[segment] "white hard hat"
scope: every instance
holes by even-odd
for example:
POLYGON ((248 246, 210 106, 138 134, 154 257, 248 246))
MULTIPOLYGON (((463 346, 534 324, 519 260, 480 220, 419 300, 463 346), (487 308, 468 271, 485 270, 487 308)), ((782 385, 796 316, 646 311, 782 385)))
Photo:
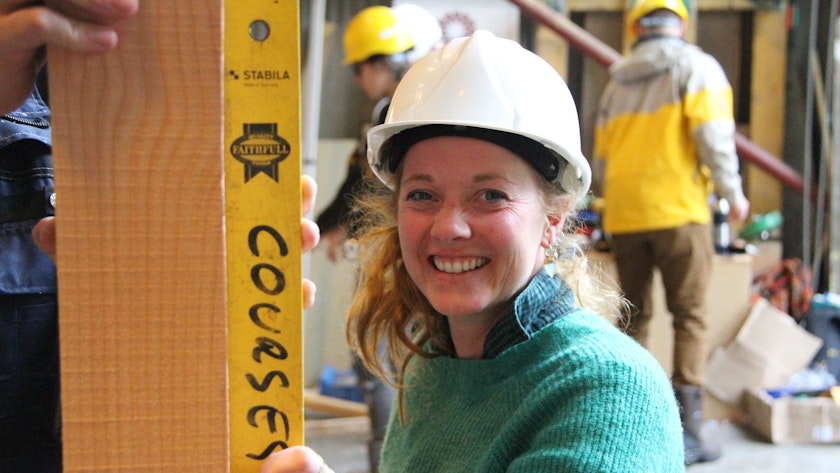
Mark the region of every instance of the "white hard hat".
POLYGON ((565 82, 549 64, 514 41, 498 38, 489 32, 479 30, 469 37, 454 39, 443 48, 426 56, 409 70, 396 89, 384 124, 371 128, 367 134, 369 162, 373 171, 382 182, 393 190, 396 184, 394 173, 408 148, 422 139, 443 135, 473 136, 506 147, 526 160, 551 182, 560 182, 564 190, 579 197, 586 193, 591 181, 591 170, 581 151, 579 124, 576 106, 565 82))
POLYGON ((439 22, 434 16, 425 9, 414 4, 406 3, 402 3, 392 7, 393 13, 399 18, 401 22, 407 25, 414 39, 415 44, 413 49, 407 52, 409 62, 413 63, 425 56, 430 52, 443 46, 443 32, 439 22))

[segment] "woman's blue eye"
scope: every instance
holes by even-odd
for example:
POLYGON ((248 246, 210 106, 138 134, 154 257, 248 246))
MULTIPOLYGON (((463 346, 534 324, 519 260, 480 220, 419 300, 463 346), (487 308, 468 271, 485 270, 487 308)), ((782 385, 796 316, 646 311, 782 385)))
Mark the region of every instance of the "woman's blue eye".
POLYGON ((420 201, 430 200, 433 198, 431 193, 425 191, 418 190, 409 192, 407 196, 407 200, 411 200, 420 201))
POLYGON ((502 192, 495 190, 487 190, 482 193, 482 199, 486 201, 505 200, 507 199, 507 195, 502 192))

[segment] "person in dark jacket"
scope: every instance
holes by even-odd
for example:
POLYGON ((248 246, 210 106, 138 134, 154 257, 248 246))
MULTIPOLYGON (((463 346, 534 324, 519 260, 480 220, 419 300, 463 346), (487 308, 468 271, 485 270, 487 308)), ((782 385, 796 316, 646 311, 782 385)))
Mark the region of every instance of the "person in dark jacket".
POLYGON ((48 255, 38 249, 32 237, 32 229, 42 218, 53 214, 55 200, 52 163, 49 109, 35 88, 21 108, 0 117, 0 472, 62 472, 60 430, 58 326, 56 268, 48 255))
MULTIPOLYGON (((327 242, 327 253, 330 260, 334 262, 344 257, 346 240, 354 238, 353 223, 354 218, 351 211, 352 201, 365 177, 369 173, 366 154, 367 150, 364 137, 368 127, 384 123, 390 101, 399 82, 414 58, 413 53, 418 50, 428 51, 427 47, 418 48, 414 38, 420 36, 413 24, 400 17, 395 9, 383 6, 372 6, 359 11, 349 22, 343 38, 345 55, 343 63, 352 67, 355 82, 368 98, 375 102, 370 123, 363 126, 362 135, 356 148, 349 157, 346 176, 332 201, 317 215, 316 222, 327 242)), ((415 17, 420 15, 414 10, 415 17)), ((434 31, 429 33, 434 36, 434 31)))
POLYGON ((46 44, 88 53, 104 53, 116 46, 116 33, 109 25, 134 13, 137 8, 137 0, 111 0, 93 5, 75 0, 65 1, 59 6, 72 14, 67 16, 36 1, 0 0, 0 169, 0 470, 4 473, 58 473, 62 472, 57 293, 57 274, 51 257, 54 253, 54 231, 53 214, 55 202, 51 148, 50 111, 34 84, 43 68, 46 44))

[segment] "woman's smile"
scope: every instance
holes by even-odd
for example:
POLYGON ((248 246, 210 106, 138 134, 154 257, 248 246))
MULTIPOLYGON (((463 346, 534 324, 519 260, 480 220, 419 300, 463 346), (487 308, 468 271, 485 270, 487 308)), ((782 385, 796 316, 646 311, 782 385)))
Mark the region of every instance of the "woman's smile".
POLYGON ((452 258, 433 256, 430 258, 433 265, 440 271, 447 273, 462 273, 475 270, 481 267, 489 261, 487 258, 472 257, 464 258, 452 258))

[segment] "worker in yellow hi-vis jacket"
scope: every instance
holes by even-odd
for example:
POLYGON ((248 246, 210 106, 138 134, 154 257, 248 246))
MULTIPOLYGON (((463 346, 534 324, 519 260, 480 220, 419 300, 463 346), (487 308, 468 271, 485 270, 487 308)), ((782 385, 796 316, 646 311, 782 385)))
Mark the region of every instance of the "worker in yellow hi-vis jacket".
POLYGON ((743 192, 734 140, 735 128, 732 109, 732 89, 718 61, 683 39, 689 15, 683 0, 638 0, 630 2, 624 19, 632 48, 628 55, 610 68, 611 79, 602 96, 597 118, 594 153, 604 199, 603 227, 610 234, 621 288, 632 305, 627 325, 628 333, 645 345, 652 313, 650 298, 654 269, 659 268, 664 283, 668 309, 672 313, 674 330, 673 385, 682 409, 686 464, 717 459, 721 454, 701 441, 702 389, 705 380, 706 338, 705 294, 710 275, 713 250, 709 196, 713 189, 730 203, 730 219, 744 220, 750 205, 743 192))

